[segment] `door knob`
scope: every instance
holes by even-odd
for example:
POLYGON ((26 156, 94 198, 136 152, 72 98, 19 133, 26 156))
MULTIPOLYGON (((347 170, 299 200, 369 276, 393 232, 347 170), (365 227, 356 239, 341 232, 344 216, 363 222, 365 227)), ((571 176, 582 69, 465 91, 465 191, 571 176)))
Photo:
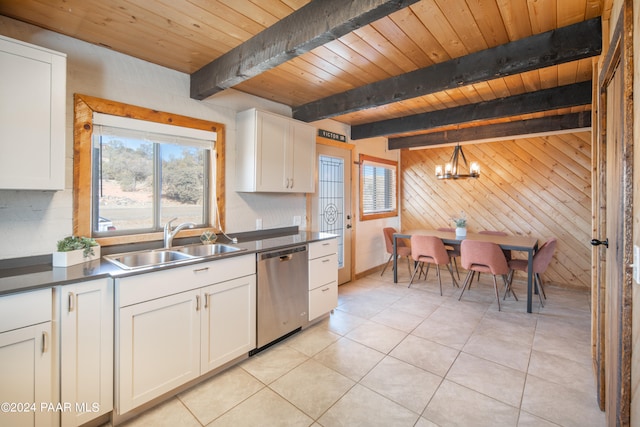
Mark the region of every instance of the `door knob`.
POLYGON ((351 224, 347 224, 346 227, 348 229, 352 228, 352 225, 351 224))
POLYGON ((604 240, 604 241, 596 239, 592 239, 590 243, 591 243, 592 246, 596 246, 603 245, 607 248, 608 248, 608 238, 604 240))

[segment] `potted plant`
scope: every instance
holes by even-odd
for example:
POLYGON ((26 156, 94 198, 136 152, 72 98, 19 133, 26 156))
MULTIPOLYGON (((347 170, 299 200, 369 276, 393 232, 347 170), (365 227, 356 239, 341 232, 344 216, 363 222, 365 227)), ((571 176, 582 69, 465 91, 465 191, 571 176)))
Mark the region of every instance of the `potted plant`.
POLYGON ((68 236, 57 242, 57 251, 53 253, 52 260, 53 267, 65 267, 100 258, 100 247, 96 241, 93 238, 77 236, 68 236))
POLYGON ((452 218, 453 221, 456 227, 456 236, 463 237, 465 237, 467 233, 466 224, 467 226, 467 220, 465 215, 464 212, 461 212, 461 216, 457 218, 452 218))

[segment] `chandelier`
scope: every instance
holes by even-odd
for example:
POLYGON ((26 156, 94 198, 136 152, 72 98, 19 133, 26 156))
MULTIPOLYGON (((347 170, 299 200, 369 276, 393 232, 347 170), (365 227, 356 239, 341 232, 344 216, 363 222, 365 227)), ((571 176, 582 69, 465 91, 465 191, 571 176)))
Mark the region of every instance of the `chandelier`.
POLYGON ((458 143, 455 147, 449 162, 444 167, 444 171, 442 165, 436 165, 435 172, 437 179, 455 179, 478 178, 480 175, 480 170, 478 162, 471 162, 469 167, 462 148, 458 143), (464 162, 464 165, 469 168, 469 174, 462 174, 459 165, 459 160, 460 156, 464 162))

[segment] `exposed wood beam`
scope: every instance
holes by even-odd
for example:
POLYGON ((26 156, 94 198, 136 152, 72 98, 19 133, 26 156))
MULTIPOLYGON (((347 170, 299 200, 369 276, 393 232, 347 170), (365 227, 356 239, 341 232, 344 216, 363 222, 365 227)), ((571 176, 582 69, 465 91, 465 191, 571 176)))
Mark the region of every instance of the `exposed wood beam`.
POLYGON ((412 148, 445 145, 461 142, 521 138, 527 135, 537 135, 545 133, 556 133, 589 129, 591 125, 591 111, 512 122, 475 127, 404 137, 390 138, 388 142, 388 149, 412 148))
POLYGON ((293 108, 293 118, 309 122, 370 108, 497 78, 599 55, 602 49, 601 18, 593 19, 532 36, 414 71, 340 93, 293 108))
POLYGON ((418 1, 418 0, 314 0, 192 74, 190 92, 191 98, 202 100, 220 91, 234 86, 328 42, 340 37, 418 1))
POLYGON ((432 129, 453 124, 501 118, 590 104, 592 100, 592 81, 578 83, 479 103, 430 112, 354 126, 351 129, 351 139, 353 140, 432 129))

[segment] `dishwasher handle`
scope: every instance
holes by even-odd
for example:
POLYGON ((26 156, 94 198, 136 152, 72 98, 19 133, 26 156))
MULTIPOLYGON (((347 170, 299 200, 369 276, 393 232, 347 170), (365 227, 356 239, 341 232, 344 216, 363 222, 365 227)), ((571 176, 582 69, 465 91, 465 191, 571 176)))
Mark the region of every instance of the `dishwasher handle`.
POLYGON ((259 260, 265 260, 273 258, 280 258, 280 262, 291 260, 294 254, 302 253, 307 251, 307 245, 303 245, 295 247, 291 248, 288 248, 280 250, 268 252, 264 252, 259 254, 259 260))

